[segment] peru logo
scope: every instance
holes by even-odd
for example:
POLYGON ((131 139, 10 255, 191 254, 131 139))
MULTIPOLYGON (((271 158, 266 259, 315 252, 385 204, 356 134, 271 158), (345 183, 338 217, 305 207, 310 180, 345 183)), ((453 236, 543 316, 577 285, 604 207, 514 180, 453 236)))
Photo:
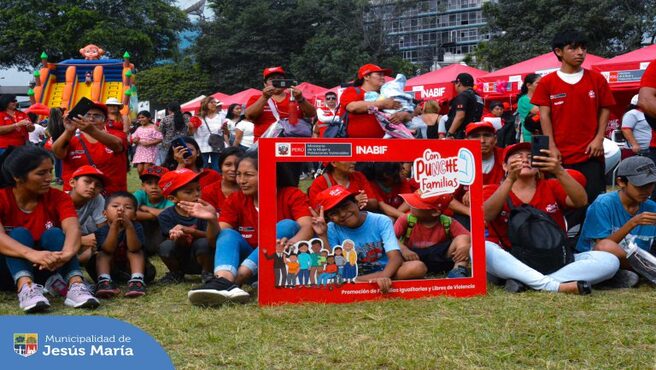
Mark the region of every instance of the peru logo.
POLYGON ((24 357, 28 357, 36 353, 38 349, 38 334, 34 333, 13 333, 14 350, 16 354, 24 357))

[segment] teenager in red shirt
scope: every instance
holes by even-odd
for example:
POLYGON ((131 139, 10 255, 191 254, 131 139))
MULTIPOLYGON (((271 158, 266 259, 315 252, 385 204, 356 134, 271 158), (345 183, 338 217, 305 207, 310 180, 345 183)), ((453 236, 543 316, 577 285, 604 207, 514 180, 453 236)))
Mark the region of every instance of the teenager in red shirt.
POLYGON ((506 147, 504 151, 504 166, 507 176, 500 185, 487 185, 484 189, 484 213, 488 235, 486 245, 486 266, 488 273, 501 279, 506 279, 506 290, 513 292, 520 291, 526 285, 531 289, 570 293, 589 294, 591 290, 590 285, 609 279, 614 275, 619 267, 619 260, 607 252, 586 252, 575 255, 575 261, 549 275, 545 275, 519 261, 507 251, 512 248, 507 234, 510 209, 507 203, 509 198, 515 208, 523 204, 528 204, 546 213, 565 231, 565 223, 562 210, 568 208, 579 208, 587 205, 587 198, 584 187, 561 166, 558 159, 548 150, 543 150, 543 156, 535 156, 531 159, 531 143, 524 142, 506 147), (540 170, 551 174, 555 178, 544 180, 540 174, 540 170))
POLYGON ((208 186, 221 181, 221 175, 217 172, 208 168, 203 168, 204 164, 199 145, 192 137, 186 136, 182 136, 181 139, 186 143, 186 147, 179 146, 177 147, 170 146, 165 162, 163 166, 172 171, 177 169, 186 168, 191 170, 196 173, 200 173, 204 174, 200 178, 201 189, 208 186), (188 157, 186 153, 189 153, 188 157))
POLYGON ((256 143, 259 138, 269 127, 273 123, 280 119, 289 117, 290 107, 290 94, 293 94, 298 107, 297 114, 298 118, 305 117, 312 117, 316 115, 316 108, 304 98, 302 92, 293 86, 288 91, 283 88, 278 88, 274 87, 272 81, 286 78, 286 74, 283 68, 278 66, 264 69, 263 73, 264 85, 261 96, 253 96, 247 101, 245 113, 246 119, 254 123, 254 139, 256 143), (276 112, 272 111, 271 106, 275 108, 276 112))
POLYGON ((127 171, 126 158, 124 152, 127 147, 127 140, 124 134, 116 131, 109 133, 105 127, 107 116, 107 109, 104 104, 96 103, 84 116, 74 117, 67 117, 64 121, 65 130, 52 145, 52 150, 56 157, 62 160, 62 177, 64 181, 64 191, 70 190, 69 181, 73 172, 78 168, 84 165, 91 165, 96 167, 108 176, 108 181, 104 188, 104 194, 110 194, 114 192, 127 190, 127 171))
POLYGON ((17 109, 17 101, 15 96, 7 94, 0 96, 0 155, 10 146, 22 146, 28 141, 28 133, 34 131, 34 126, 25 113, 17 109))
MULTIPOLYGON (((391 69, 385 69, 373 64, 366 64, 359 68, 357 78, 354 82, 354 86, 349 87, 342 92, 339 105, 339 115, 343 117, 345 112, 348 112, 347 127, 347 136, 353 138, 383 138, 385 133, 374 115, 368 113, 369 107, 373 106, 379 109, 399 109, 402 105, 390 98, 369 102, 365 101, 365 93, 371 91, 379 92, 385 81, 383 76, 392 74, 391 69)), ((396 123, 400 123, 408 121, 412 118, 411 113, 407 112, 399 112, 392 115, 389 122, 396 123)))
POLYGON ((0 264, 0 269, 8 268, 18 290, 19 306, 28 313, 46 310, 51 304, 43 295, 43 288, 40 284, 56 271, 69 283, 62 282, 62 294, 66 295, 65 305, 77 308, 95 308, 100 303, 89 291, 83 281, 77 254, 80 247, 80 227, 75 208, 70 197, 62 191, 50 187, 54 163, 49 153, 41 148, 30 146, 24 146, 12 149, 0 159, 2 171, 0 178, 0 260, 5 263, 0 264))
POLYGON ((308 194, 311 205, 315 206, 317 201, 316 197, 322 191, 336 185, 341 185, 348 189, 352 194, 357 194, 356 199, 359 203, 361 207, 366 207, 368 210, 375 211, 379 209, 377 194, 371 186, 368 180, 362 173, 355 170, 355 162, 330 162, 327 166, 323 175, 316 178, 308 190, 308 194))
MULTIPOLYGON (((651 127, 652 129, 652 138, 648 153, 649 158, 656 163, 656 135, 653 130, 656 130, 656 63, 652 61, 647 68, 641 80, 638 98, 638 107, 645 113, 645 118, 651 127)), ((656 189, 652 195, 652 199, 656 199, 656 189)))
POLYGON ((244 153, 240 148, 234 147, 227 147, 220 155, 218 161, 218 166, 221 170, 221 180, 207 186, 201 188, 201 198, 209 203, 220 213, 224 203, 228 196, 239 190, 239 186, 236 180, 237 163, 244 153))
MULTIPOLYGON (((198 288, 189 291, 188 296, 192 304, 201 305, 219 305, 227 301, 242 302, 248 298, 248 294, 236 287, 258 272, 258 233, 259 209, 258 186, 258 161, 256 152, 250 152, 240 159, 237 168, 237 181, 241 189, 231 194, 225 202, 219 218, 220 231, 217 238, 214 267, 214 278, 198 288)), ((312 219, 307 201, 301 192, 283 188, 283 192, 279 189, 277 198, 278 220, 276 227, 277 239, 289 246, 301 240, 308 240, 313 236, 312 219), (285 219, 279 217, 290 217, 285 219)))
MULTIPOLYGON (((569 30, 555 34, 552 44, 552 50, 561 62, 560 69, 543 77, 533 95, 531 103, 539 106, 542 131, 549 139, 550 150, 558 159, 562 158, 563 167, 575 169, 583 173, 587 179, 586 192, 590 203, 594 201, 599 194, 605 191, 603 140, 609 117, 610 109, 615 103, 606 80, 600 73, 582 68, 586 53, 586 41, 579 32, 569 30)), ((573 225, 580 223, 585 215, 583 211, 569 223, 573 225)))

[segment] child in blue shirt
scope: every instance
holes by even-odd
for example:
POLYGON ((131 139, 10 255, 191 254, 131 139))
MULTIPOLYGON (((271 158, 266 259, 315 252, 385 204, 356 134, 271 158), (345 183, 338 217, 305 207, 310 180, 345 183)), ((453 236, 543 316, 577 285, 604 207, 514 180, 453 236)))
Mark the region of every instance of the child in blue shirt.
POLYGON ((354 242, 358 263, 358 275, 355 281, 377 283, 382 293, 387 293, 391 287, 391 281, 423 278, 428 270, 422 261, 404 261, 400 251, 400 247, 391 221, 388 216, 361 211, 354 195, 341 185, 337 185, 324 190, 317 195, 318 211, 312 210, 313 220, 313 228, 317 236, 322 239, 324 245, 330 247, 340 245, 346 240, 350 239, 354 242), (330 221, 326 225, 326 219, 330 221))
POLYGON ((144 250, 148 256, 157 255, 163 239, 158 220, 159 214, 165 209, 175 205, 164 196, 158 184, 159 180, 168 170, 159 166, 151 166, 143 170, 140 174, 140 178, 142 182, 142 189, 137 190, 134 194, 137 201, 137 220, 142 224, 146 241, 144 245, 144 250))

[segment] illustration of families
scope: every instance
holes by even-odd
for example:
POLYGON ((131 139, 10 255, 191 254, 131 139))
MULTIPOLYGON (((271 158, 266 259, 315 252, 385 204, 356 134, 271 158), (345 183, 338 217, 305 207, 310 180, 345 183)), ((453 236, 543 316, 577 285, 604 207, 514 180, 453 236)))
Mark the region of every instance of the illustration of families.
POLYGON ((300 241, 293 245, 287 247, 282 244, 277 244, 275 253, 269 254, 264 250, 265 259, 273 260, 274 276, 274 287, 279 288, 312 287, 327 287, 331 285, 340 285, 346 283, 354 283, 358 275, 357 256, 354 242, 348 239, 343 241, 342 245, 336 245, 331 250, 325 248, 321 239, 317 238, 307 241, 300 241))

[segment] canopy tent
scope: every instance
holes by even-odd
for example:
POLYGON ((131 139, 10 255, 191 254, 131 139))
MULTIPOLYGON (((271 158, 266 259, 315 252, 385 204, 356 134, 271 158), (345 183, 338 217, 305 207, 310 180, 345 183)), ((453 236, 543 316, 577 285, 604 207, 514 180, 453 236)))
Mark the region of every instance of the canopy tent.
POLYGON ((297 88, 302 91, 305 98, 309 100, 313 100, 317 97, 322 97, 329 90, 325 88, 308 82, 303 82, 299 84, 298 83, 297 88))
POLYGON ((250 88, 234 94, 222 100, 225 108, 232 104, 239 104, 243 105, 247 103, 247 102, 251 96, 258 96, 262 94, 261 90, 250 88))
POLYGON ((434 100, 445 101, 450 100, 457 94, 452 83, 460 73, 468 73, 473 76, 475 82, 482 76, 488 72, 461 64, 453 64, 446 67, 417 76, 408 80, 406 86, 406 91, 414 91, 416 99, 429 100, 434 100))
POLYGON ((595 64, 591 68, 600 72, 608 81, 610 86, 613 91, 630 90, 635 93, 639 88, 641 78, 650 62, 656 58, 656 45, 650 45, 637 50, 632 51, 595 64))
MULTIPOLYGON (((499 99, 512 97, 519 94, 524 79, 528 74, 533 73, 544 75, 557 70, 561 64, 553 52, 549 52, 522 62, 503 68, 480 77, 478 80, 478 89, 486 99, 499 99)), ((593 64, 599 63, 607 59, 588 53, 582 67, 587 69, 591 69, 593 64)))
MULTIPOLYGON (((201 96, 181 105, 181 111, 187 111, 197 113, 199 111, 202 99, 205 98, 205 95, 201 95, 201 96)), ((229 97, 229 95, 219 92, 210 95, 214 98, 222 102, 229 97)), ((227 109, 224 103, 223 109, 227 109)))

